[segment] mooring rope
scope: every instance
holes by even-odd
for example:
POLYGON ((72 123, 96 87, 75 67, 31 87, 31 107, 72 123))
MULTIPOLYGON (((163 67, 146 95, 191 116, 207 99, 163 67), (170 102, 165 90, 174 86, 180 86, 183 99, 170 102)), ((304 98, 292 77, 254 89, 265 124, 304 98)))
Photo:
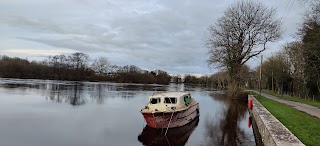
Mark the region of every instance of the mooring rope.
POLYGON ((165 136, 167 141, 169 145, 170 146, 171 146, 170 142, 167 137, 168 136, 165 136))
POLYGON ((153 117, 155 126, 157 129, 157 122, 153 112, 152 113, 153 117))
POLYGON ((170 120, 167 127, 165 134, 165 136, 166 136, 168 129, 172 119, 174 112, 173 112, 170 118, 170 120))
MULTIPOLYGON (((163 130, 164 128, 161 128, 161 136, 163 132, 163 130)), ((163 111, 162 119, 164 119, 164 113, 163 111)))
MULTIPOLYGON (((166 135, 171 122, 173 115, 175 111, 171 106, 171 108, 173 111, 172 116, 171 114, 170 120, 167 126, 166 132, 165 133, 165 137, 166 135)), ((172 104, 172 101, 171 100, 173 99, 169 98, 170 103, 172 104)))

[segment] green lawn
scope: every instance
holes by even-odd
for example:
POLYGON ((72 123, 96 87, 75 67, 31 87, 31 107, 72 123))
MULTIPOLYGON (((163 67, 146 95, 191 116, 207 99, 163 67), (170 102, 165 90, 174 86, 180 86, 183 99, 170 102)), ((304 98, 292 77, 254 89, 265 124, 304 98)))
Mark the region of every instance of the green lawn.
POLYGON ((317 101, 313 102, 313 101, 300 98, 291 96, 286 94, 279 94, 275 92, 273 92, 269 90, 262 90, 262 92, 268 94, 281 98, 288 100, 289 100, 301 103, 307 104, 312 106, 319 107, 320 109, 320 102, 315 102, 317 101))
POLYGON ((262 97, 257 94, 251 92, 250 94, 253 94, 260 103, 266 108, 284 125, 295 135, 306 145, 309 146, 319 146, 320 144, 320 119, 316 118, 304 113, 297 110, 289 106, 280 103, 270 99, 262 97))

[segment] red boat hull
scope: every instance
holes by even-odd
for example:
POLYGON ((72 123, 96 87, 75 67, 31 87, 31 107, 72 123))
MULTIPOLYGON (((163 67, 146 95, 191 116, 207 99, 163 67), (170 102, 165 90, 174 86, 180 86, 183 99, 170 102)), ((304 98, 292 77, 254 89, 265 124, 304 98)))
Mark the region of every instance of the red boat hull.
POLYGON ((199 104, 197 103, 193 105, 192 105, 188 108, 184 110, 170 113, 166 112, 150 113, 142 113, 146 121, 147 125, 153 128, 169 128, 180 127, 185 125, 192 121, 199 116, 199 104), (171 122, 170 120, 171 118, 171 122))

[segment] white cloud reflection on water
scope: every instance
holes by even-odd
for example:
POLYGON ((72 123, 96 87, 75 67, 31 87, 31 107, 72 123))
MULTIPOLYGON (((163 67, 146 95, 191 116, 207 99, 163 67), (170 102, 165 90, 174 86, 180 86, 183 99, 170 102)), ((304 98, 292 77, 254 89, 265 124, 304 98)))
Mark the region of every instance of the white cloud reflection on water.
MULTIPOLYGON (((16 146, 21 145, 40 146, 45 145, 49 146, 60 145, 76 146, 81 145, 92 145, 96 146, 109 145, 121 146, 126 145, 143 145, 136 139, 143 130, 145 123, 143 118, 139 111, 147 102, 147 97, 152 94, 154 89, 179 90, 183 87, 179 85, 172 85, 168 86, 154 85, 144 86, 136 84, 99 83, 34 80, 8 79, 0 79, 0 145, 9 145, 16 146), (73 95, 79 98, 76 102, 72 102, 73 95), (58 94, 62 101, 58 102, 58 94), (82 103, 78 105, 72 105, 72 103, 82 103)), ((205 126, 208 121, 218 125, 220 121, 225 118, 225 112, 229 106, 227 102, 220 98, 218 100, 210 95, 213 92, 203 88, 185 86, 184 89, 190 91, 192 96, 200 103, 200 120, 198 125, 191 134, 186 145, 205 145, 210 138, 205 134, 210 130, 218 131, 222 129, 209 129, 205 126)), ((241 119, 239 128, 243 130, 247 136, 252 138, 252 129, 246 130, 247 112, 241 119)))

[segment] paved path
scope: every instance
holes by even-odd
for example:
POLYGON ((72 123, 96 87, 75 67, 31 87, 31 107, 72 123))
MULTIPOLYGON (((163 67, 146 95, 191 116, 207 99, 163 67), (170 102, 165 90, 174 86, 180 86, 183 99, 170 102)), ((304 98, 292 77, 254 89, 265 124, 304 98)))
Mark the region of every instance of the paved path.
MULTIPOLYGON (((316 107, 305 104, 292 101, 282 99, 268 94, 262 93, 261 93, 261 95, 268 98, 279 102, 290 106, 300 111, 308 114, 312 116, 316 117, 320 119, 320 109, 316 107)), ((252 90, 254 92, 258 94, 260 94, 258 91, 252 90)))

